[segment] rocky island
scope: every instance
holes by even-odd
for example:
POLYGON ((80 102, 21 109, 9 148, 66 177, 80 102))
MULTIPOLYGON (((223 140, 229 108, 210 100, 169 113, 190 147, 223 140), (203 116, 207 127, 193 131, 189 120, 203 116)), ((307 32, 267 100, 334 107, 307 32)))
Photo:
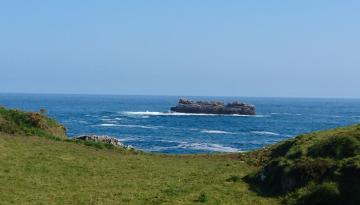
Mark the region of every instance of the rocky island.
POLYGON ((254 105, 247 104, 240 102, 235 102, 229 103, 225 105, 225 103, 220 101, 215 101, 211 102, 207 101, 194 101, 183 98, 182 97, 179 101, 177 106, 173 107, 171 107, 171 111, 175 112, 188 113, 194 113, 215 114, 229 114, 250 115, 254 115, 256 114, 254 105))

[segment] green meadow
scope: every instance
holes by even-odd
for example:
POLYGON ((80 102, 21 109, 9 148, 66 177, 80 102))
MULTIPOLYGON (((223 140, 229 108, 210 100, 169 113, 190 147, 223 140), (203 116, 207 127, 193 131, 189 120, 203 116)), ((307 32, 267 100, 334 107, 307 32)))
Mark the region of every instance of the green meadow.
POLYGON ((72 140, 67 138, 65 128, 54 120, 41 113, 33 113, 0 108, 0 204, 265 204, 340 204, 360 204, 360 125, 307 134, 255 151, 244 153, 196 155, 176 155, 154 154, 120 148, 99 143, 92 143, 72 140))

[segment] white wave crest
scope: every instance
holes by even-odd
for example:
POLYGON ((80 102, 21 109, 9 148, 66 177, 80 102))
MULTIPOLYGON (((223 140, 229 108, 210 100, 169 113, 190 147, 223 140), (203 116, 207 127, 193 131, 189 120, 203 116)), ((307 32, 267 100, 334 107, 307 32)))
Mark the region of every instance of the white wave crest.
POLYGON ((228 153, 243 152, 240 150, 235 148, 224 146, 218 144, 208 143, 195 143, 181 142, 179 145, 175 146, 166 147, 158 146, 154 146, 151 148, 147 150, 150 151, 155 152, 164 151, 170 149, 185 149, 200 150, 218 152, 230 152, 228 153))
POLYGON ((97 126, 108 127, 114 127, 119 125, 116 124, 108 123, 104 123, 97 126))
POLYGON ((137 128, 150 129, 158 129, 163 127, 161 126, 151 126, 137 125, 118 125, 121 127, 137 128))
POLYGON ((123 124, 119 124, 103 123, 105 124, 101 124, 97 126, 108 127, 122 127, 135 128, 150 129, 158 129, 162 127, 163 126, 149 126, 139 125, 123 124))
POLYGON ((135 115, 146 116, 225 116, 242 117, 271 117, 268 115, 248 115, 230 114, 213 114, 195 113, 190 113, 172 112, 163 112, 141 111, 125 111, 127 112, 122 112, 122 114, 128 115, 132 116, 130 115, 137 116, 135 115))
POLYGON ((106 119, 108 120, 101 119, 101 121, 103 121, 107 123, 108 124, 118 123, 117 122, 116 120, 106 119))
POLYGON ((219 130, 202 130, 199 132, 203 133, 214 134, 234 134, 236 133, 230 132, 219 130))
POLYGON ((218 152, 240 152, 240 150, 235 148, 224 146, 218 144, 208 143, 183 143, 179 145, 178 144, 177 148, 181 148, 197 150, 202 150, 218 152))
POLYGON ((216 114, 210 114, 192 113, 188 113, 170 112, 152 112, 148 111, 142 112, 143 111, 135 112, 130 111, 126 112, 123 112, 123 114, 130 115, 136 115, 153 116, 212 116, 216 114))
POLYGON ((303 114, 297 113, 269 113, 272 115, 291 115, 300 116, 303 114))
POLYGON ((109 121, 110 119, 110 121, 114 119, 108 118, 102 118, 99 120, 105 121, 109 121))
POLYGON ((261 135, 268 135, 279 136, 280 134, 274 132, 266 131, 253 131, 250 133, 261 135))
POLYGON ((140 137, 134 137, 130 136, 128 137, 122 137, 118 138, 121 142, 132 141, 142 141, 144 140, 140 137))
POLYGON ((88 122, 83 120, 80 120, 76 122, 83 124, 88 124, 88 122))

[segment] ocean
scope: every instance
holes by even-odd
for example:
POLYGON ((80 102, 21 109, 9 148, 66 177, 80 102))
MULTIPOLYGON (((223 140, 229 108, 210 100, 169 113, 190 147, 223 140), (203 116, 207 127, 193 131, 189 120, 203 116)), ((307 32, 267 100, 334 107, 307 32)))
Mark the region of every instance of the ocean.
POLYGON ((0 105, 10 108, 17 108, 28 111, 37 111, 41 108, 45 108, 49 116, 59 120, 68 130, 68 135, 72 137, 84 134, 110 135, 118 138, 124 143, 145 151, 162 153, 179 154, 223 152, 238 152, 251 150, 263 147, 297 135, 314 131, 354 124, 360 122, 360 99, 321 99, 299 98, 270 98, 236 97, 188 97, 194 100, 218 100, 228 102, 237 100, 256 105, 257 115, 253 116, 170 113, 170 107, 176 105, 180 96, 132 96, 110 95, 82 95, 48 94, 0 94, 0 105))

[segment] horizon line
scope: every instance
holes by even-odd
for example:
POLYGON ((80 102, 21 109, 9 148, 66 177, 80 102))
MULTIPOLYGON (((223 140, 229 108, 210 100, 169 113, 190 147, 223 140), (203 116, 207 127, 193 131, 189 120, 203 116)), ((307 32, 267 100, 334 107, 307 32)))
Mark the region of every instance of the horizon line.
POLYGON ((164 97, 229 97, 250 98, 281 98, 300 99, 298 98, 305 99, 343 99, 356 100, 360 100, 360 97, 332 97, 328 96, 324 97, 320 97, 300 96, 248 96, 226 95, 192 95, 170 94, 125 94, 103 93, 74 93, 56 92, 52 93, 44 92, 35 93, 31 92, 1 92, 0 90, 0 94, 3 95, 9 94, 12 95, 20 94, 25 95, 78 95, 99 96, 143 96, 164 97))

